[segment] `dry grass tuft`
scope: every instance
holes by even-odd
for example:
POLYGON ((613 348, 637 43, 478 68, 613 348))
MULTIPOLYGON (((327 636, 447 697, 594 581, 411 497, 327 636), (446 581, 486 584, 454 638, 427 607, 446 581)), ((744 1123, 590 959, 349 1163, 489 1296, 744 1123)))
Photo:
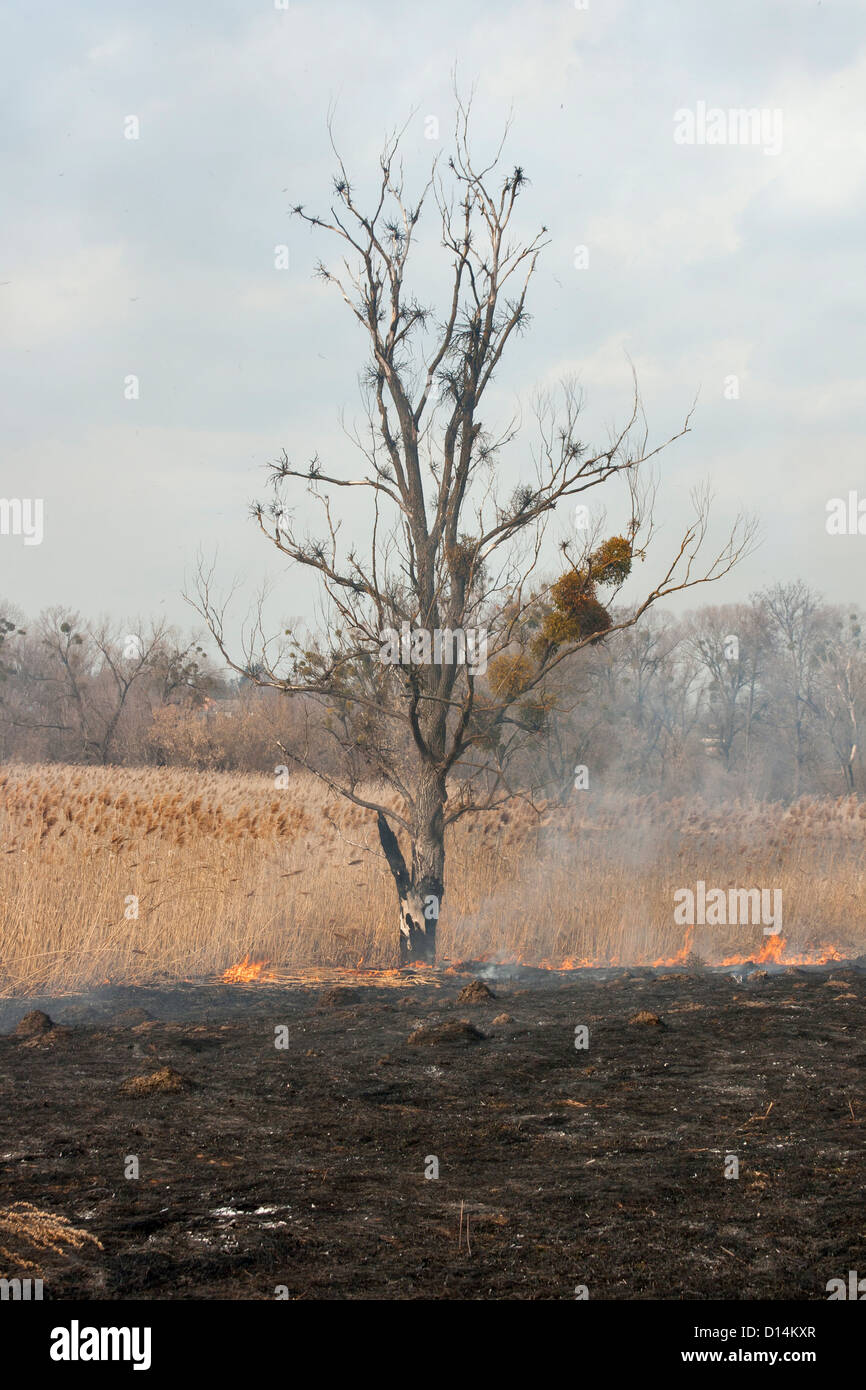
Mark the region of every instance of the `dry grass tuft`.
POLYGON ((165 1066, 153 1073, 128 1079, 121 1084, 120 1089, 125 1094, 144 1096, 159 1093, 178 1093, 191 1088, 191 1083, 183 1075, 169 1066, 165 1066))
POLYGON ((64 1255, 89 1243, 102 1250, 103 1246, 96 1237, 86 1230, 72 1226, 67 1218, 38 1208, 27 1202, 18 1202, 0 1209, 0 1240, 9 1241, 15 1247, 25 1246, 26 1254, 15 1248, 11 1251, 0 1243, 0 1257, 9 1261, 15 1269, 38 1269, 38 1264, 27 1255, 51 1252, 64 1255))

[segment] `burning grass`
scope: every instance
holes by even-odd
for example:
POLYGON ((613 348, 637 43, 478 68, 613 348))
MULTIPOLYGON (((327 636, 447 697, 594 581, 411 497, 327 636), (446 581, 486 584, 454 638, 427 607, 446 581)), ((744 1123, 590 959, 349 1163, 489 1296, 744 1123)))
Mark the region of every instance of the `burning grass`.
MULTIPOLYGON (((238 982, 273 979, 273 967, 297 966, 386 968, 393 965, 396 910, 393 887, 378 848, 372 815, 331 798, 312 778, 298 776, 279 792, 268 777, 147 769, 92 768, 13 766, 0 775, 0 992, 57 992, 119 980, 129 983, 217 974, 238 982)), ((609 804, 586 792, 563 810, 514 800, 493 816, 461 819, 450 835, 447 892, 439 934, 442 957, 521 961, 551 966, 757 960, 783 963, 857 956, 866 942, 861 910, 866 876, 866 806, 853 799, 803 799, 794 805, 714 805, 636 797, 609 804), (760 926, 684 929, 673 922, 673 893, 701 879, 716 886, 780 888, 784 904, 783 935, 764 937, 760 926)))
POLYGON ((251 961, 247 954, 243 960, 230 967, 223 973, 222 978, 225 983, 256 983, 264 981, 273 982, 276 978, 273 972, 267 969, 267 960, 251 961))

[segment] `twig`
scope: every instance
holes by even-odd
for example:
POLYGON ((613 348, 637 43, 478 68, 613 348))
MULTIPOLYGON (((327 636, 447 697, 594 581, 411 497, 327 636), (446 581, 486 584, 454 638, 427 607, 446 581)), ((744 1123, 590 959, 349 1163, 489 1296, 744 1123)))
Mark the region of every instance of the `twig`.
POLYGON ((766 1112, 762 1115, 754 1115, 749 1118, 741 1128, 745 1128, 749 1124, 756 1121, 760 1122, 766 1119, 773 1107, 774 1103, 772 1100, 768 1106, 766 1112))
POLYGON ((719 1247, 724 1253, 737 1260, 741 1263, 747 1264, 748 1262, 743 1260, 733 1252, 724 1247, 719 1247))

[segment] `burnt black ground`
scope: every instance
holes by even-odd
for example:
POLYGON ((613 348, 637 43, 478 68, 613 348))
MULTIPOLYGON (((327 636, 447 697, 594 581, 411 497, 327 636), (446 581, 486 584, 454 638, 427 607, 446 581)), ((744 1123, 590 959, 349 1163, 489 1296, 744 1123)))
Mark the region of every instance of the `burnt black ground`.
MULTIPOLYGON (((354 996, 312 987, 204 986, 109 991, 91 1002, 3 1000, 0 1026, 9 1029, 35 1004, 62 1025, 36 1038, 0 1037, 0 1207, 27 1200, 91 1231, 104 1246, 37 1256, 47 1298, 273 1299, 278 1285, 293 1299, 573 1299, 578 1284, 594 1299, 826 1299, 826 1281, 866 1267, 863 1158, 866 974, 853 968, 734 978, 708 972, 564 977, 538 971, 492 985, 498 998, 483 1004, 457 1004, 456 994, 472 975, 438 975, 438 985, 358 989, 354 996), (120 1090, 122 1081, 166 1066, 189 1078, 191 1089, 139 1097, 120 1090), (406 1039, 419 1027, 463 1018, 485 1035, 481 1040, 410 1046, 406 1039), (639 1009, 660 1014, 666 1028, 628 1022, 639 1009), (739 1156, 740 1178, 724 1178, 725 1153, 739 1156), (575 1050, 575 1026, 589 1026, 589 1050, 575 1050), (141 1161, 138 1181, 123 1176, 130 1153, 141 1161), (277 1026, 288 1026, 288 1050, 274 1047, 277 1026), (424 1178, 427 1156, 438 1158, 439 1179, 424 1178), (458 1244, 461 1203, 470 1238, 458 1244)), ((0 1274, 31 1273, 0 1258, 0 1274)))

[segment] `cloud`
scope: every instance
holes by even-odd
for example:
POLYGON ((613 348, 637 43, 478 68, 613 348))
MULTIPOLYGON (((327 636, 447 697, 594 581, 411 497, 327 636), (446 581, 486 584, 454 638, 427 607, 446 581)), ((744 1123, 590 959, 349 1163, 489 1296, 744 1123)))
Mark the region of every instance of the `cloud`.
MULTIPOLYGON (((335 104, 335 132, 362 201, 374 182, 384 134, 405 122, 406 187, 422 187, 433 155, 446 152, 453 118, 452 72, 465 92, 475 83, 475 146, 480 160, 493 152, 512 104, 515 118, 505 157, 528 168, 519 229, 550 225, 552 238, 530 296, 531 330, 504 359, 485 421, 494 429, 534 388, 576 373, 587 390, 587 420, 598 441, 630 410, 632 356, 654 436, 673 432, 700 387, 694 435, 677 452, 663 504, 672 530, 687 511, 688 481, 715 469, 726 506, 757 490, 768 509, 796 477, 838 458, 849 468, 862 417, 862 318, 855 279, 866 178, 866 58, 856 7, 730 4, 685 7, 673 0, 592 0, 585 11, 566 0, 408 6, 389 0, 349 3, 209 7, 193 14, 157 0, 119 27, 114 7, 98 0, 86 15, 67 6, 46 26, 38 9, 24 12, 9 69, 0 142, 11 157, 8 196, 14 205, 0 283, 0 337, 13 377, 11 465, 17 477, 44 477, 50 527, 60 514, 72 529, 66 549, 43 548, 19 575, 18 601, 56 601, 71 582, 93 607, 113 574, 106 602, 144 610, 156 591, 186 620, 178 592, 190 539, 218 542, 228 573, 272 557, 246 522, 246 502, 259 484, 256 469, 284 445, 295 459, 322 452, 339 472, 358 466, 337 420, 359 414, 356 380, 366 353, 365 337, 339 299, 310 278, 319 255, 327 262, 335 247, 288 217, 293 201, 326 211, 335 163, 324 120, 335 104), (779 106, 784 114, 784 148, 774 159, 751 147, 677 147, 672 113, 700 99, 723 107, 779 106), (142 373, 142 398, 135 409, 124 404, 119 384, 130 371, 142 373), (143 117, 140 141, 123 140, 123 118, 131 111, 143 117), (290 271, 273 270, 274 245, 290 245, 290 271), (739 375, 741 400, 723 401, 722 380, 739 375), (591 248, 586 272, 571 265, 576 243, 591 248), (441 140, 423 137, 428 112, 440 116, 441 140)), ((812 582, 855 585, 838 563, 827 570, 806 544, 794 551, 779 527, 769 531, 781 571, 791 565, 812 582)), ((445 277, 435 216, 418 228, 421 290, 441 305, 445 277)), ((292 610, 313 604, 308 580, 291 576, 292 610)), ((506 488, 526 469, 526 449, 511 448, 506 488)), ((308 500, 299 489, 297 514, 314 526, 308 500)))
POLYGON ((54 259, 45 258, 16 265, 2 291, 2 316, 0 320, 0 346, 18 351, 27 351, 64 342, 81 341, 82 336, 117 320, 123 312, 132 282, 123 247, 118 245, 87 245, 68 252, 59 238, 54 259))
POLYGON ((778 104, 784 112, 785 129, 783 153, 780 160, 779 177, 780 193, 792 204, 800 208, 843 211, 866 192, 866 103, 863 95, 866 90, 866 54, 861 53, 845 66, 817 81, 802 70, 789 74, 780 86, 778 104))

